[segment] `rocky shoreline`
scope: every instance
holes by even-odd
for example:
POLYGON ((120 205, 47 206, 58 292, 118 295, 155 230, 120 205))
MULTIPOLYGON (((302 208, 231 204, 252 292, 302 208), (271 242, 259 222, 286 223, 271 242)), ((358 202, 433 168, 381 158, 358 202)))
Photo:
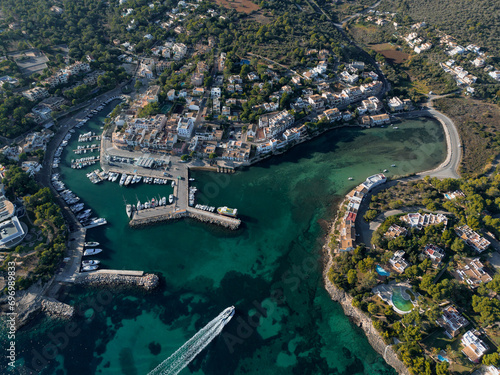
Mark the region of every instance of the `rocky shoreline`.
POLYGON ((87 286, 100 287, 141 287, 148 291, 152 290, 159 285, 159 277, 154 274, 146 274, 142 276, 133 276, 114 274, 86 274, 85 276, 81 276, 75 280, 75 284, 87 286))
POLYGON ((58 301, 52 298, 44 298, 41 303, 41 307, 42 311, 51 316, 65 319, 69 319, 73 318, 75 312, 74 307, 58 301))
POLYGON ((376 352, 381 355, 388 365, 392 367, 401 375, 411 375, 405 364, 399 359, 392 345, 387 345, 379 333, 374 327, 370 318, 362 311, 352 305, 353 298, 343 290, 336 287, 328 278, 328 272, 333 263, 333 259, 330 248, 328 245, 330 237, 334 230, 334 225, 326 236, 326 243, 323 247, 327 261, 324 262, 323 277, 326 289, 330 295, 333 301, 339 302, 346 316, 350 318, 356 325, 362 328, 370 344, 376 352))

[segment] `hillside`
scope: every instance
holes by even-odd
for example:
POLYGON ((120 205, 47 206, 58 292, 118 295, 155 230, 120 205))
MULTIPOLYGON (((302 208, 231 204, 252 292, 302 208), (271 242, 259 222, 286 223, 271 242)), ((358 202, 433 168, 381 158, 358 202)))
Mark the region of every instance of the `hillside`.
POLYGON ((497 0, 442 0, 438 1, 432 0, 385 0, 381 5, 379 10, 396 11, 403 16, 408 15, 416 21, 426 21, 437 27, 443 31, 455 37, 459 41, 474 43, 486 48, 495 55, 498 56, 500 51, 500 8, 497 0))

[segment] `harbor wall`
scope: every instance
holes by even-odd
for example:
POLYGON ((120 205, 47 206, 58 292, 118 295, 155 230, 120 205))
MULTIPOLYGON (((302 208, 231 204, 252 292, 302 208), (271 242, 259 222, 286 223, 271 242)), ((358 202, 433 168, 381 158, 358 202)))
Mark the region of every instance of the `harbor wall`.
POLYGON ((196 212, 200 210, 189 209, 181 211, 142 218, 134 218, 128 223, 132 227, 137 227, 155 224, 166 221, 182 219, 183 218, 190 218, 198 220, 202 222, 219 225, 235 231, 241 224, 241 220, 237 219, 234 219, 214 214, 207 213, 202 211, 196 212))
POLYGON ((142 276, 137 276, 125 275, 114 272, 112 270, 108 273, 101 272, 99 273, 92 273, 82 274, 77 278, 75 280, 75 284, 86 286, 99 287, 141 287, 147 290, 151 290, 157 287, 159 283, 159 277, 154 274, 145 274, 142 276))

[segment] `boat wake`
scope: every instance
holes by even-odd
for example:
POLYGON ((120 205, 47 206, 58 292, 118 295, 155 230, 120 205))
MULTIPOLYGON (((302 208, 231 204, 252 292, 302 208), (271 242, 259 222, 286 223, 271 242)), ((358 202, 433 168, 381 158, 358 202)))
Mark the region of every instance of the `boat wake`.
POLYGON ((231 319, 234 314, 235 308, 232 306, 227 308, 200 330, 189 340, 168 358, 151 371, 148 375, 176 375, 192 361, 209 343, 221 333, 224 327, 231 319))

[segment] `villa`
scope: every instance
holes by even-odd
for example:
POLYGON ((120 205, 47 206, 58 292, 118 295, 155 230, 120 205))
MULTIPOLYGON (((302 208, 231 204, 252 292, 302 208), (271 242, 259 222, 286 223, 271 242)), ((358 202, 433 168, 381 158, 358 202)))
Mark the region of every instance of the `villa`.
POLYGON ((399 226, 395 224, 392 224, 384 235, 386 238, 393 239, 398 237, 402 235, 406 236, 407 232, 407 229, 403 227, 399 226))
POLYGON ((429 258, 430 258, 433 264, 433 266, 437 266, 441 262, 444 257, 445 253, 443 249, 437 246, 432 244, 427 244, 424 250, 424 254, 429 258))
POLYGON ((457 267, 456 275, 459 280, 464 281, 472 288, 476 288, 478 286, 482 283, 486 283, 492 280, 492 278, 484 269, 484 265, 480 261, 478 257, 474 259, 465 259, 466 264, 461 266, 460 268, 457 267))
POLYGON ((419 230, 430 225, 435 225, 439 224, 444 223, 445 227, 446 227, 448 219, 445 215, 439 214, 425 214, 423 215, 419 213, 410 213, 402 217, 399 219, 408 224, 413 228, 417 228, 419 230))
POLYGON ((481 253, 486 250, 490 246, 490 242, 471 229, 469 226, 465 225, 460 227, 455 228, 456 234, 466 243, 479 253, 481 253))
POLYGON ((469 323, 458 311, 454 306, 449 306, 443 309, 441 318, 436 321, 441 327, 445 328, 447 335, 451 338, 455 337, 461 328, 467 326, 469 323))
POLYGON ((403 273, 405 270, 409 265, 409 263, 404 259, 405 251, 399 250, 394 253, 393 257, 389 260, 389 262, 393 267, 395 269, 400 273, 403 273))
POLYGON ((479 363, 480 358, 488 351, 489 347, 478 337, 479 333, 475 330, 470 330, 464 334, 461 340, 461 342, 464 347, 462 351, 468 358, 471 362, 475 363, 479 363))

